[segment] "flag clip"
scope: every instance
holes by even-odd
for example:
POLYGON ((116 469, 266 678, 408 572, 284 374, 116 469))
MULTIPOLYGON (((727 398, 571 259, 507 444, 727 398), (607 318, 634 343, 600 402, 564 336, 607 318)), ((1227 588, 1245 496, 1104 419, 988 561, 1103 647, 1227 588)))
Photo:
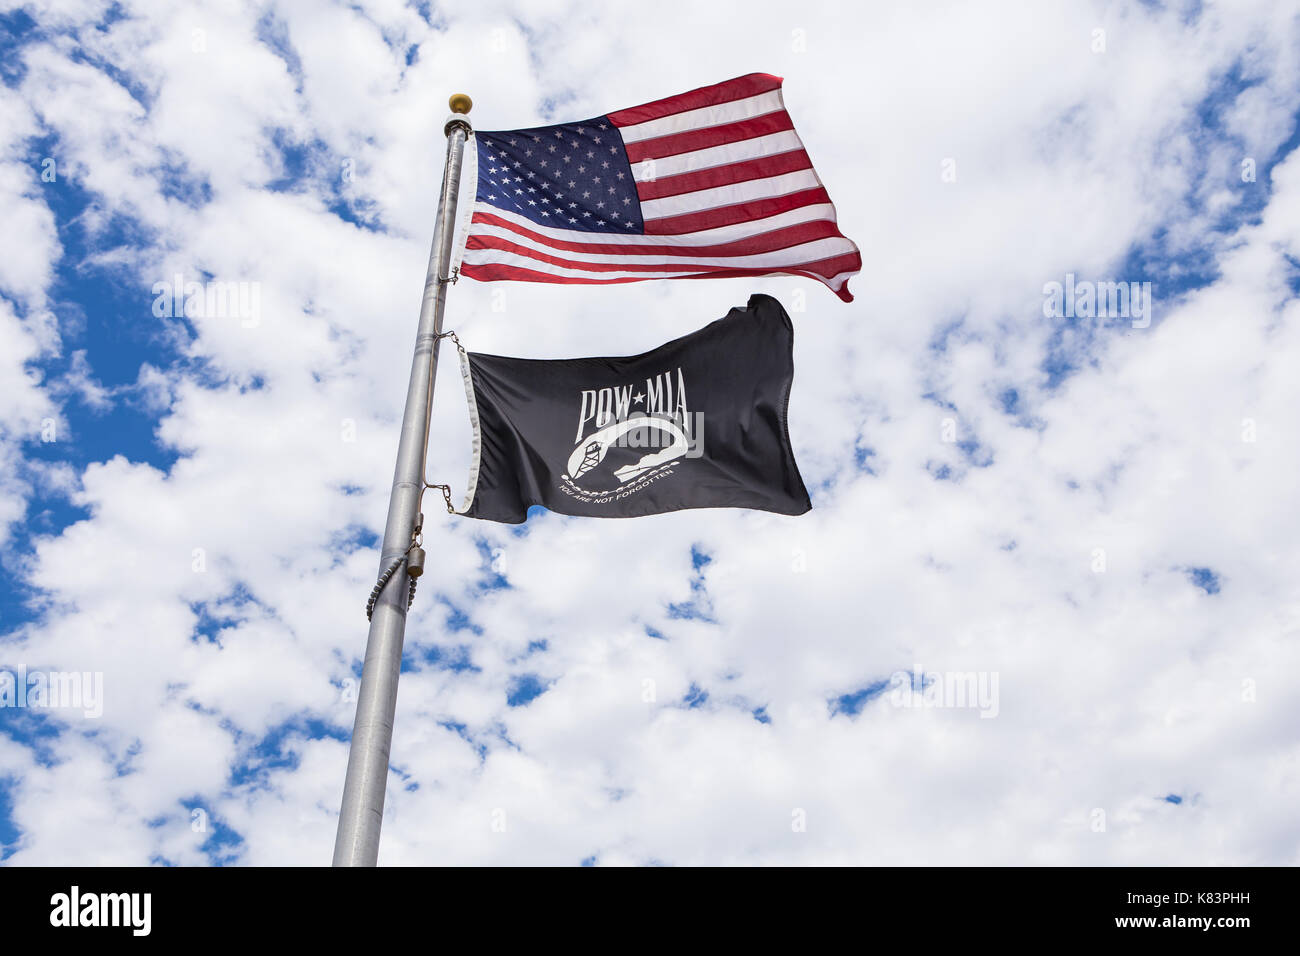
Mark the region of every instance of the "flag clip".
MULTIPOLYGON (((449 337, 463 355, 466 351, 456 335, 455 331, 447 331, 435 336, 440 339, 449 337)), ((441 487, 439 486, 429 486, 432 487, 441 487)))
POLYGON ((446 504, 447 512, 451 514, 456 514, 452 501, 450 487, 446 484, 426 484, 426 487, 431 488, 439 489, 443 496, 446 504))

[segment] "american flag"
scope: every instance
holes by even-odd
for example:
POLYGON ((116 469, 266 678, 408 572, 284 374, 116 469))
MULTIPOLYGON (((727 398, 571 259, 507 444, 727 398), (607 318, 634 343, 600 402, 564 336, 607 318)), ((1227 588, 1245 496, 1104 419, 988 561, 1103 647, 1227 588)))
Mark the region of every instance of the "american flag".
POLYGON ((753 74, 582 122, 503 132, 476 132, 476 195, 459 273, 482 281, 511 280, 557 283, 613 283, 665 278, 697 278, 791 274, 820 280, 845 301, 852 301, 846 282, 862 268, 859 250, 837 229, 835 209, 783 105, 780 76, 753 74))

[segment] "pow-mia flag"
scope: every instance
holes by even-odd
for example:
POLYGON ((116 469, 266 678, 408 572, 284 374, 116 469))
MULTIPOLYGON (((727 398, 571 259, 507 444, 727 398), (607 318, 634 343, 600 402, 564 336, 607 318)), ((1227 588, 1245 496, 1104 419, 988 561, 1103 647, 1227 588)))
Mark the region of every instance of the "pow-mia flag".
POLYGON ((753 294, 745 308, 737 308, 702 329, 637 356, 538 361, 462 352, 461 359, 474 434, 474 457, 462 515, 510 523, 524 522, 530 504, 575 516, 632 517, 693 508, 737 507, 798 516, 812 507, 793 456, 787 428, 787 407, 793 375, 793 326, 777 299, 753 294))

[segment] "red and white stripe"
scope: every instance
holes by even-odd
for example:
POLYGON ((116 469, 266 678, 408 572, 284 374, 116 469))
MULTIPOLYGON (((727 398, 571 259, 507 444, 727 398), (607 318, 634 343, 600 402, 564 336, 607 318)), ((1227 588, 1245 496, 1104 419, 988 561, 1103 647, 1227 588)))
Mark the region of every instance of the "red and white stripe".
POLYGON ((754 74, 608 115, 621 136, 632 166, 644 224, 644 234, 620 235, 545 227, 483 202, 474 205, 460 273, 482 281, 511 280, 568 283, 618 283, 660 278, 698 278, 794 274, 822 281, 844 301, 852 301, 846 281, 862 268, 858 248, 839 232, 834 208, 783 106, 780 77, 754 74))

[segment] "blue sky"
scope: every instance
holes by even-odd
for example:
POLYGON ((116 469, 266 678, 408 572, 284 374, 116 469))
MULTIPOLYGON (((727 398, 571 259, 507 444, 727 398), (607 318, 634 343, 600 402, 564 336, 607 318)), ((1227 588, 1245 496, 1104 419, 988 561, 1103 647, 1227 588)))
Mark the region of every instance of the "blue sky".
MULTIPOLYGON (((14 863, 239 864, 324 862, 329 856, 420 286, 439 180, 446 95, 468 90, 483 129, 523 127, 602 113, 755 70, 784 75, 787 105, 865 263, 852 305, 789 277, 594 289, 458 282, 448 318, 470 349, 542 357, 638 352, 704 324, 759 290, 781 297, 797 323, 791 432, 815 510, 803 519, 716 512, 601 523, 537 513, 520 529, 431 520, 430 559, 408 630, 382 862, 613 864, 919 862, 1294 863, 1296 554, 1294 363, 1300 356, 1300 19, 1269 4, 1080 4, 1068 13, 1018 2, 933 17, 906 2, 863 10, 772 4, 740 26, 682 38, 665 16, 485 5, 90 3, 0 4, 0 209, 11 224, 0 267, 0 668, 102 673, 105 713, 0 710, 0 858, 14 863), (1077 281, 1149 283, 1152 319, 1045 316, 1045 285, 1077 281), (175 277, 255 289, 256 313, 157 316, 155 287, 175 277), (953 699, 966 674, 998 702, 953 699)), ((429 471, 460 494, 469 456, 463 397, 443 365, 429 471)))

